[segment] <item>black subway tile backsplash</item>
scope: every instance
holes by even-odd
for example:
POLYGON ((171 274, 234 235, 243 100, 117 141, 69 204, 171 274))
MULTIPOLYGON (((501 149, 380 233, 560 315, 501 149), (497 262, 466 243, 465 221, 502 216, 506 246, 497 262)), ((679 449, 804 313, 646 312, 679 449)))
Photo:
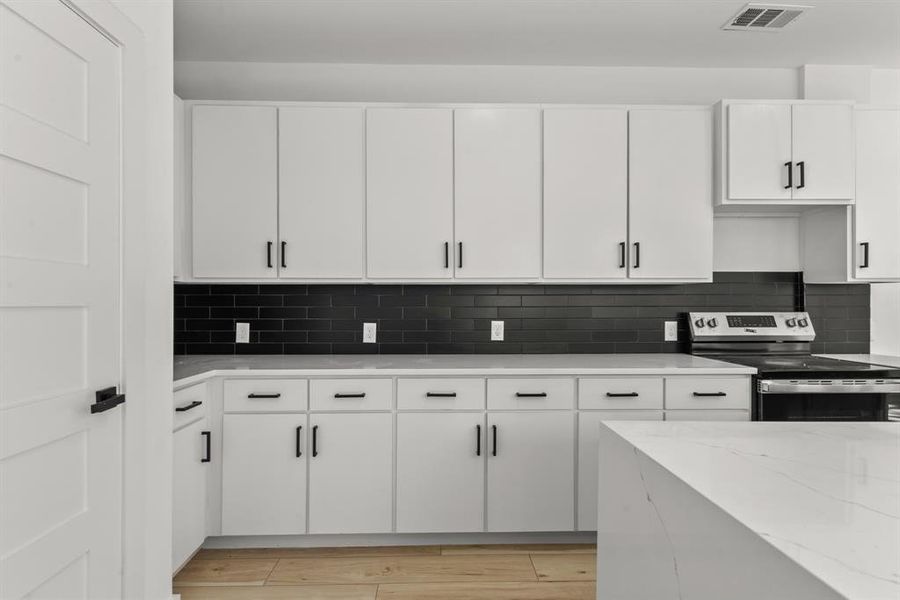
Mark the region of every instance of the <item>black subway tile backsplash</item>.
POLYGON ((175 354, 332 354, 579 353, 677 352, 686 350, 687 324, 683 314, 690 311, 789 311, 807 306, 818 334, 812 350, 819 353, 868 353, 870 300, 868 285, 804 285, 800 273, 772 272, 719 272, 712 283, 660 285, 322 285, 293 284, 175 284, 175 354), (679 320, 679 342, 663 342, 663 321, 679 320), (234 344, 234 329, 237 321, 250 323, 250 344, 234 344), (377 344, 362 344, 362 323, 375 322, 378 327, 377 344), (505 342, 490 342, 490 320, 504 319, 505 342))

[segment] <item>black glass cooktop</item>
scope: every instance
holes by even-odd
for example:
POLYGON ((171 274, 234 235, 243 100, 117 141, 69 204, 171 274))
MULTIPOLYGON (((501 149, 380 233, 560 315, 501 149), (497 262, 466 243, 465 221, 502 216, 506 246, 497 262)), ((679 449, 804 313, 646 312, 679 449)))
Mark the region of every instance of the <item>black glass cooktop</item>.
POLYGON ((709 357, 719 360, 756 368, 760 376, 770 376, 784 378, 813 378, 817 379, 834 378, 900 378, 900 369, 881 365, 854 362, 808 355, 742 355, 730 354, 709 357))

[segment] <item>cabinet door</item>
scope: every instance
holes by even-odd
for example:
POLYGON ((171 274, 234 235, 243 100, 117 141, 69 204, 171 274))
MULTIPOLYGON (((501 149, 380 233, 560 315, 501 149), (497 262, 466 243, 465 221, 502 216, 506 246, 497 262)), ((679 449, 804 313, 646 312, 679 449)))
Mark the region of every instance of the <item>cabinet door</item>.
POLYGON ((679 280, 708 279, 712 278, 713 226, 711 128, 711 113, 706 110, 682 109, 648 109, 629 111, 629 191, 631 256, 629 276, 635 279, 672 279, 679 280))
POLYGON ((275 107, 251 106, 195 106, 193 110, 192 161, 193 276, 197 277, 260 278, 276 278, 277 196, 277 120, 275 107))
POLYGON ((540 113, 537 109, 460 109, 455 111, 455 176, 456 278, 514 279, 540 277, 541 249, 541 146, 540 113))
POLYGON ((363 109, 347 108, 295 108, 279 108, 279 274, 281 278, 361 278, 363 274, 363 258, 365 185, 364 114, 363 109))
POLYGON ((304 444, 307 433, 306 424, 307 416, 299 414, 225 414, 223 422, 222 535, 302 534, 306 532, 306 477, 307 459, 304 444))
POLYGON ((368 276, 374 278, 448 278, 452 276, 453 210, 453 117, 451 109, 415 108, 367 109, 366 169, 367 175, 367 258, 368 276))
POLYGON ((598 500, 598 473, 599 429, 601 421, 631 420, 648 421, 663 421, 663 410, 604 410, 602 411, 582 412, 578 413, 578 491, 577 530, 582 531, 595 531, 597 526, 598 500))
POLYGON ((405 533, 446 532, 473 532, 484 531, 484 413, 402 413, 397 415, 397 531, 405 533))
POLYGON ((792 152, 794 165, 793 198, 797 200, 851 200, 854 196, 854 164, 853 107, 846 104, 797 104, 792 106, 792 152))
POLYGON ((788 163, 792 162, 791 145, 791 104, 779 104, 749 103, 745 104, 732 104, 727 107, 727 194, 729 200, 790 200, 792 196, 788 181, 788 163))
POLYGON ((900 279, 900 110, 896 109, 881 110, 860 110, 856 112, 856 200, 854 209, 855 219, 855 276, 861 279, 900 279))
POLYGON ((570 531, 574 529, 574 412, 489 413, 486 444, 488 451, 487 530, 493 532, 536 531, 570 531))
POLYGON ((315 414, 310 417, 312 442, 310 458, 309 495, 309 533, 386 533, 392 530, 392 464, 393 438, 392 415, 388 413, 368 414, 315 414))
POLYGON ((205 419, 183 428, 173 434, 173 508, 172 571, 179 569, 203 543, 206 537, 207 463, 202 462, 206 455, 205 439, 202 433, 208 425, 205 419))
POLYGON ((627 232, 627 114, 626 110, 578 109, 548 109, 543 111, 543 218, 544 278, 565 278, 624 279, 627 275, 625 251, 627 232))
POLYGON ((666 410, 665 417, 665 421, 750 421, 750 410, 666 410))

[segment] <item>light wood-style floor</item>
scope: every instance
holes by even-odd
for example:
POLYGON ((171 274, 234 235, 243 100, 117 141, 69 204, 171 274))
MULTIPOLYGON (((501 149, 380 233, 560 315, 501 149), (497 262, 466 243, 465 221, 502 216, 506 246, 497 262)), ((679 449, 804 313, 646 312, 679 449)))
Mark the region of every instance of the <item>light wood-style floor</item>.
POLYGON ((175 576, 174 587, 184 600, 591 600, 595 598, 596 550, 594 545, 549 544, 545 545, 437 546, 299 549, 295 548, 202 550, 175 576))

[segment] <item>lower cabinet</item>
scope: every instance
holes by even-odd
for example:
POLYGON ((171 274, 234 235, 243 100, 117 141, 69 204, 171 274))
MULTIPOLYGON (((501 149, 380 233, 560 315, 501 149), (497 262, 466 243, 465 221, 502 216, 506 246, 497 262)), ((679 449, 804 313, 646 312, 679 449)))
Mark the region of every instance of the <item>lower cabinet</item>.
POLYGON ((340 414, 310 414, 309 496, 309 534, 366 533, 386 533, 392 531, 393 497, 392 493, 393 417, 391 413, 344 413, 340 414))
POLYGON ((487 423, 487 530, 493 532, 542 531, 570 531, 574 529, 575 486, 574 471, 574 413, 570 411, 489 412, 487 423))
POLYGON ((209 434, 206 419, 202 419, 180 429, 173 434, 173 517, 172 568, 173 572, 179 569, 203 543, 206 537, 207 487, 207 465, 209 457, 206 441, 209 434))
POLYGON ((306 451, 304 444, 307 433, 307 414, 271 414, 225 414, 223 422, 222 527, 222 535, 302 534, 306 532, 306 451))
POLYGON ((400 413, 397 417, 397 466, 396 529, 402 533, 451 532, 481 532, 484 527, 484 478, 485 470, 484 413, 433 413, 400 413))
POLYGON ((668 410, 665 415, 665 421, 750 421, 750 410, 668 410))

